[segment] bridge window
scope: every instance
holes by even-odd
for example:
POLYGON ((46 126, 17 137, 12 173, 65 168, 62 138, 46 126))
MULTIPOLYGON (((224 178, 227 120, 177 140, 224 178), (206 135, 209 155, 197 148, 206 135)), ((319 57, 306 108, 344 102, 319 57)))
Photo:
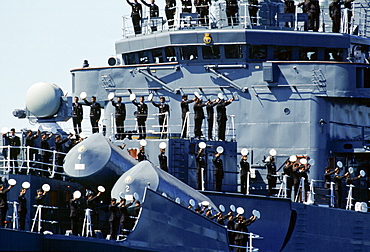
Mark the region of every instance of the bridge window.
POLYGON ((127 53, 129 54, 124 54, 122 55, 124 62, 126 65, 137 64, 136 53, 127 53))
POLYGON ((219 46, 215 46, 212 45, 208 46, 202 46, 203 59, 219 59, 220 57, 220 50, 219 46))
POLYGON ((177 61, 176 53, 175 52, 175 48, 173 47, 166 47, 165 50, 166 58, 168 62, 173 62, 177 61))
POLYGON ((249 50, 249 58, 252 59, 266 59, 267 57, 267 55, 268 47, 264 45, 250 45, 249 50))
POLYGON ((155 63, 162 63, 164 62, 163 58, 163 54, 162 49, 154 49, 153 51, 152 49, 152 54, 154 62, 155 63))
POLYGON ((318 49, 316 48, 301 48, 299 52, 299 60, 308 60, 313 61, 318 60, 318 49))
POLYGON ((140 51, 139 54, 139 63, 142 64, 149 64, 150 62, 150 51, 140 51))
POLYGON ((243 58, 242 50, 242 46, 240 45, 225 45, 224 48, 225 52, 225 56, 227 59, 231 59, 236 58, 236 59, 241 58, 243 58))
POLYGON ((343 49, 338 49, 326 48, 325 51, 325 60, 328 61, 343 61, 343 49))
POLYGON ((184 60, 196 60, 198 58, 197 47, 198 46, 193 46, 189 45, 191 46, 186 46, 180 47, 181 59, 184 60))
POLYGON ((293 49, 292 47, 280 46, 276 46, 274 49, 274 59, 277 60, 292 60, 292 55, 293 49))

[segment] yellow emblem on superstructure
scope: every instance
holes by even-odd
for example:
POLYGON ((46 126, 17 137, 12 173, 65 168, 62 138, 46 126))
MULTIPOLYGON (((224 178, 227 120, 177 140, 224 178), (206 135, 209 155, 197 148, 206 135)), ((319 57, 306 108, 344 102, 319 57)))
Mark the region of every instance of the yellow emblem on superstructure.
POLYGON ((212 42, 212 38, 210 34, 211 33, 205 33, 203 38, 203 42, 206 44, 210 44, 212 42))

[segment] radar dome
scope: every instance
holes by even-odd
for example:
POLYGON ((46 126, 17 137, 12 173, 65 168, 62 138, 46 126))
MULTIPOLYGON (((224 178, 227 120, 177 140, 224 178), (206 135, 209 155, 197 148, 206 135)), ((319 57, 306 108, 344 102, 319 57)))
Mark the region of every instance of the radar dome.
POLYGON ((55 84, 44 82, 39 82, 32 85, 28 90, 26 94, 26 107, 34 116, 39 117, 50 117, 56 114, 61 105, 61 98, 63 95, 63 91, 55 84))

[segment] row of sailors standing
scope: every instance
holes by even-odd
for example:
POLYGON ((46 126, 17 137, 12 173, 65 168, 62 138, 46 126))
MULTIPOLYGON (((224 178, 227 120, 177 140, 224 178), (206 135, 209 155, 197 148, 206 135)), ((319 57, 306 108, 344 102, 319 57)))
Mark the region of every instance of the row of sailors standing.
MULTIPOLYGON (((228 236, 230 245, 235 245, 243 247, 246 247, 248 239, 248 226, 252 224, 252 223, 256 221, 257 217, 253 215, 247 219, 239 213, 235 216, 233 216, 233 212, 231 210, 228 214, 224 215, 220 212, 213 215, 211 210, 204 206, 202 209, 198 207, 194 209, 195 212, 204 216, 214 221, 223 226, 226 226, 229 231, 228 236), (226 220, 226 225, 224 224, 226 220)), ((246 251, 241 248, 237 248, 236 251, 246 251)), ((192 209, 192 205, 187 208, 192 209)))
MULTIPOLYGON (((200 25, 207 25, 209 22, 209 9, 212 4, 212 0, 194 0, 194 4, 196 11, 198 14, 198 21, 200 25)), ((130 0, 126 0, 131 7, 131 16, 135 34, 141 34, 141 20, 143 16, 142 13, 142 6, 137 0, 133 0, 131 3, 130 0)), ((226 13, 228 20, 228 26, 238 25, 238 13, 239 9, 237 0, 226 0, 226 13)), ((164 10, 169 28, 172 28, 174 25, 174 20, 176 13, 176 0, 165 0, 165 6, 164 10)), ((249 14, 251 18, 251 24, 257 24, 258 0, 248 0, 249 5, 248 6, 249 14)), ((145 0, 141 0, 142 3, 150 9, 150 17, 153 18, 159 17, 159 9, 154 0, 150 0, 150 3, 145 2, 145 0)), ((193 4, 191 0, 181 0, 182 6, 182 13, 192 13, 192 6, 193 4)), ((156 31, 157 27, 155 26, 151 26, 152 31, 156 31)))
MULTIPOLYGON (((344 5, 347 21, 346 28, 345 26, 346 31, 344 32, 348 33, 350 27, 352 15, 352 2, 355 0, 347 0, 343 1, 337 0, 333 0, 329 7, 329 16, 333 23, 332 28, 332 32, 336 32, 336 33, 340 32, 341 16, 341 5, 344 5)), ((306 23, 304 29, 305 31, 310 30, 317 31, 319 30, 320 10, 320 4, 318 0, 307 0, 298 4, 297 7, 302 7, 302 12, 308 14, 308 27, 306 23)), ((296 13, 296 8, 294 0, 284 0, 284 13, 296 13)), ((293 23, 286 22, 286 27, 294 27, 293 23)))
MULTIPOLYGON (((218 140, 225 141, 226 123, 227 119, 226 108, 234 100, 234 96, 226 101, 221 93, 218 97, 220 98, 203 102, 202 98, 197 96, 193 99, 189 101, 187 95, 182 95, 182 100, 180 105, 182 117, 182 130, 181 134, 182 138, 187 138, 188 119, 187 114, 189 111, 189 104, 195 102, 193 107, 194 111, 194 132, 195 138, 201 139, 202 135, 202 124, 205 117, 203 108, 206 106, 208 126, 208 139, 212 140, 214 113, 214 107, 216 107, 218 128, 218 140)), ((84 104, 79 103, 78 97, 74 97, 73 110, 73 124, 76 135, 81 134, 81 125, 83 114, 82 105, 87 105, 91 107, 90 112, 90 120, 92 128, 92 133, 99 132, 98 123, 100 119, 101 112, 101 108, 98 102, 96 102, 96 96, 91 96, 91 102, 89 102, 84 98, 84 104)), ((131 102, 137 107, 136 116, 139 139, 146 139, 146 122, 148 115, 148 107, 145 103, 145 99, 142 95, 137 102, 135 98, 131 102)), ((110 100, 115 109, 115 119, 117 130, 117 140, 123 140, 126 136, 124 129, 124 122, 126 118, 126 107, 121 97, 117 97, 117 102, 112 97, 110 100)), ((159 103, 150 98, 151 103, 158 108, 158 114, 159 132, 161 132, 161 138, 167 138, 167 134, 168 116, 170 111, 170 107, 162 95, 159 103)))

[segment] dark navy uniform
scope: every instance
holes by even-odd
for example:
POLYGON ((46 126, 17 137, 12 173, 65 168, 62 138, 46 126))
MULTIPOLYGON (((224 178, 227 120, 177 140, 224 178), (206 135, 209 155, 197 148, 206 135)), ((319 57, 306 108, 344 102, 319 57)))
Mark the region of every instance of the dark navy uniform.
POLYGON ((192 4, 191 0, 181 0, 182 4, 182 13, 191 13, 192 11, 192 4))
MULTIPOLYGON (((55 149, 57 152, 61 152, 62 153, 57 153, 56 156, 57 165, 59 166, 63 166, 63 162, 65 155, 66 154, 60 154, 65 152, 64 151, 63 144, 67 142, 70 138, 68 137, 63 139, 59 138, 56 138, 55 145, 55 149)), ((64 171, 63 170, 63 167, 57 167, 57 171, 60 172, 64 171)))
POLYGON ((81 104, 77 102, 74 102, 72 105, 73 109, 73 113, 72 117, 75 134, 79 135, 82 131, 81 125, 83 118, 83 109, 81 104))
POLYGON ((213 132, 214 116, 214 111, 213 107, 217 105, 217 103, 215 102, 211 102, 206 105, 207 116, 208 130, 208 139, 209 141, 212 140, 213 136, 213 132))
POLYGON ((99 122, 101 115, 101 107, 99 103, 95 102, 90 102, 85 99, 84 101, 86 105, 90 106, 90 120, 92 128, 92 133, 100 132, 99 131, 98 122, 99 122))
MULTIPOLYGON (((284 13, 295 13, 295 4, 293 0, 284 0, 284 13)), ((288 27, 292 27, 294 26, 293 22, 290 22, 290 26, 288 21, 287 23, 286 21, 285 26, 288 27)))
POLYGON ((288 196, 290 198, 289 196, 291 196, 293 183, 293 165, 289 162, 288 164, 287 162, 283 169, 284 170, 284 174, 288 176, 287 178, 287 182, 288 196))
POLYGON ((342 198, 342 179, 346 177, 344 176, 346 175, 340 176, 337 174, 335 174, 333 179, 335 184, 334 187, 335 191, 336 203, 337 207, 339 208, 343 207, 341 206, 342 198))
MULTIPOLYGON (((10 161, 10 166, 13 167, 18 167, 18 163, 16 160, 19 158, 17 157, 20 153, 20 148, 11 148, 10 151, 10 160, 14 160, 15 161, 10 161)), ((11 135, 7 136, 4 134, 4 138, 8 141, 8 145, 12 146, 13 147, 18 147, 21 145, 19 137, 15 135, 11 135)))
MULTIPOLYGON (((196 155, 197 172, 196 171, 197 179, 197 189, 200 190, 202 189, 202 176, 201 178, 202 171, 202 167, 205 171, 206 165, 205 160, 202 152, 198 152, 197 157, 196 155)), ((204 173, 205 175, 205 172, 204 173)))
POLYGON ((340 30, 341 14, 341 4, 340 0, 334 0, 329 6, 329 15, 333 23, 332 28, 332 32, 336 32, 337 34, 340 30))
POLYGON ((48 136, 44 133, 46 137, 43 139, 41 139, 40 146, 42 150, 41 153, 41 158, 43 163, 42 165, 42 169, 44 170, 48 170, 48 165, 51 154, 51 152, 49 151, 44 151, 46 150, 50 150, 50 146, 48 142, 52 135, 48 135, 48 136))
POLYGON ((247 185, 247 181, 248 173, 250 169, 250 166, 248 161, 247 163, 247 159, 241 159, 240 163, 241 173, 241 193, 246 193, 247 185))
POLYGON ((18 197, 18 201, 19 205, 18 206, 19 224, 19 229, 21 230, 25 230, 25 224, 26 216, 28 211, 27 206, 27 200, 25 196, 25 193, 20 193, 20 195, 18 197))
POLYGON ((136 106, 137 106, 137 110, 136 115, 139 133, 139 139, 145 139, 146 137, 146 126, 145 121, 146 123, 148 113, 148 109, 147 105, 143 102, 139 102, 139 103, 134 100, 134 101, 131 102, 136 106))
POLYGON ((195 0, 194 5, 196 6, 196 10, 198 14, 200 23, 203 25, 206 25, 208 22, 209 9, 209 5, 211 5, 211 1, 209 0, 195 0))
POLYGON ((189 104, 195 101, 193 100, 188 100, 182 99, 180 106, 181 106, 182 120, 182 133, 181 137, 184 138, 188 137, 187 136, 187 128, 188 122, 186 121, 185 123, 185 120, 187 112, 189 112, 189 104))
POLYGON ((7 198, 7 194, 10 190, 10 188, 2 188, 4 189, 0 190, 0 227, 4 227, 4 223, 6 219, 6 215, 8 208, 7 198))
POLYGON ((72 234, 77 236, 78 234, 78 230, 77 226, 79 217, 78 215, 78 211, 80 204, 79 200, 77 199, 71 199, 70 204, 70 212, 71 224, 72 234))
POLYGON ((237 0, 226 0, 226 13, 228 20, 228 25, 230 26, 235 25, 233 26, 238 25, 238 21, 237 17, 238 11, 238 5, 237 0))
POLYGON ((138 154, 138 161, 140 162, 146 160, 147 160, 147 158, 145 154, 145 152, 140 150, 138 154))
POLYGON ((227 119, 226 110, 226 106, 227 106, 232 103, 229 101, 220 100, 216 107, 217 114, 218 132, 218 140, 220 140, 224 141, 225 139, 226 123, 227 119))
POLYGON ((120 102, 114 102, 112 99, 112 104, 115 108, 115 119, 117 130, 117 139, 119 140, 123 140, 125 136, 124 131, 124 121, 126 118, 126 108, 124 103, 120 102))
MULTIPOLYGON (((150 11, 150 17, 153 18, 159 17, 159 10, 158 6, 154 3, 154 0, 153 3, 149 4, 146 2, 144 1, 146 0, 141 0, 142 3, 148 7, 149 7, 150 11)), ((153 31, 157 31, 157 28, 156 24, 152 24, 154 25, 151 25, 151 30, 153 31)))
POLYGON ((214 165, 214 169, 215 183, 215 190, 217 191, 221 191, 222 185, 222 180, 224 177, 223 163, 221 159, 220 160, 220 156, 215 156, 212 161, 214 165))
POLYGON ((169 28, 171 28, 173 26, 174 22, 174 16, 176 12, 176 1, 174 0, 165 0, 165 12, 169 28))
POLYGON ((195 137, 196 137, 200 138, 202 135, 202 123, 204 118, 204 114, 203 107, 206 106, 206 103, 202 103, 201 101, 199 102, 194 104, 193 108, 194 110, 194 122, 195 120, 194 131, 195 137))
MULTIPOLYGON (((35 147, 34 140, 37 139, 38 135, 38 134, 33 135, 31 130, 29 130, 25 140, 25 144, 26 148, 27 146, 31 147, 35 147)), ((34 156, 37 152, 37 150, 30 148, 28 153, 26 150, 26 158, 32 160, 34 160, 34 156), (29 157, 28 155, 29 153, 29 157)), ((33 162, 31 165, 34 166, 33 162)))
POLYGON ((272 161, 270 161, 266 163, 267 173, 267 177, 269 190, 269 194, 270 196, 274 194, 275 194, 276 181, 277 179, 275 175, 276 175, 276 166, 274 162, 272 161))
POLYGON ((124 200, 125 201, 121 201, 121 205, 119 209, 121 213, 120 222, 120 226, 121 231, 120 234, 125 234, 124 229, 127 230, 131 230, 133 227, 133 223, 134 223, 130 217, 130 215, 128 211, 128 207, 129 207, 134 203, 132 202, 126 204, 126 201, 124 200))
POLYGON ((117 202, 109 205, 109 211, 110 215, 109 216, 110 230, 110 234, 113 239, 116 239, 117 231, 118 231, 119 221, 119 210, 117 202))
POLYGON ((151 101, 153 105, 159 109, 159 117, 158 115, 159 123, 159 127, 161 134, 161 138, 166 138, 167 136, 167 127, 163 125, 168 125, 168 120, 169 106, 166 102, 156 103, 153 101, 151 101), (167 122, 165 122, 166 114, 167 112, 167 122))
POLYGON ((259 8, 258 5, 258 0, 248 0, 249 5, 248 6, 249 13, 252 26, 253 25, 257 25, 257 13, 259 8))
POLYGON ((167 172, 168 172, 167 159, 167 155, 166 157, 165 153, 160 153, 158 156, 160 167, 163 170, 167 172))
POLYGON ((140 25, 142 14, 142 8, 141 4, 136 1, 138 0, 134 0, 134 2, 132 3, 128 0, 126 0, 129 5, 130 5, 132 9, 131 14, 132 21, 134 28, 135 34, 140 34, 141 32, 141 23, 140 25))

